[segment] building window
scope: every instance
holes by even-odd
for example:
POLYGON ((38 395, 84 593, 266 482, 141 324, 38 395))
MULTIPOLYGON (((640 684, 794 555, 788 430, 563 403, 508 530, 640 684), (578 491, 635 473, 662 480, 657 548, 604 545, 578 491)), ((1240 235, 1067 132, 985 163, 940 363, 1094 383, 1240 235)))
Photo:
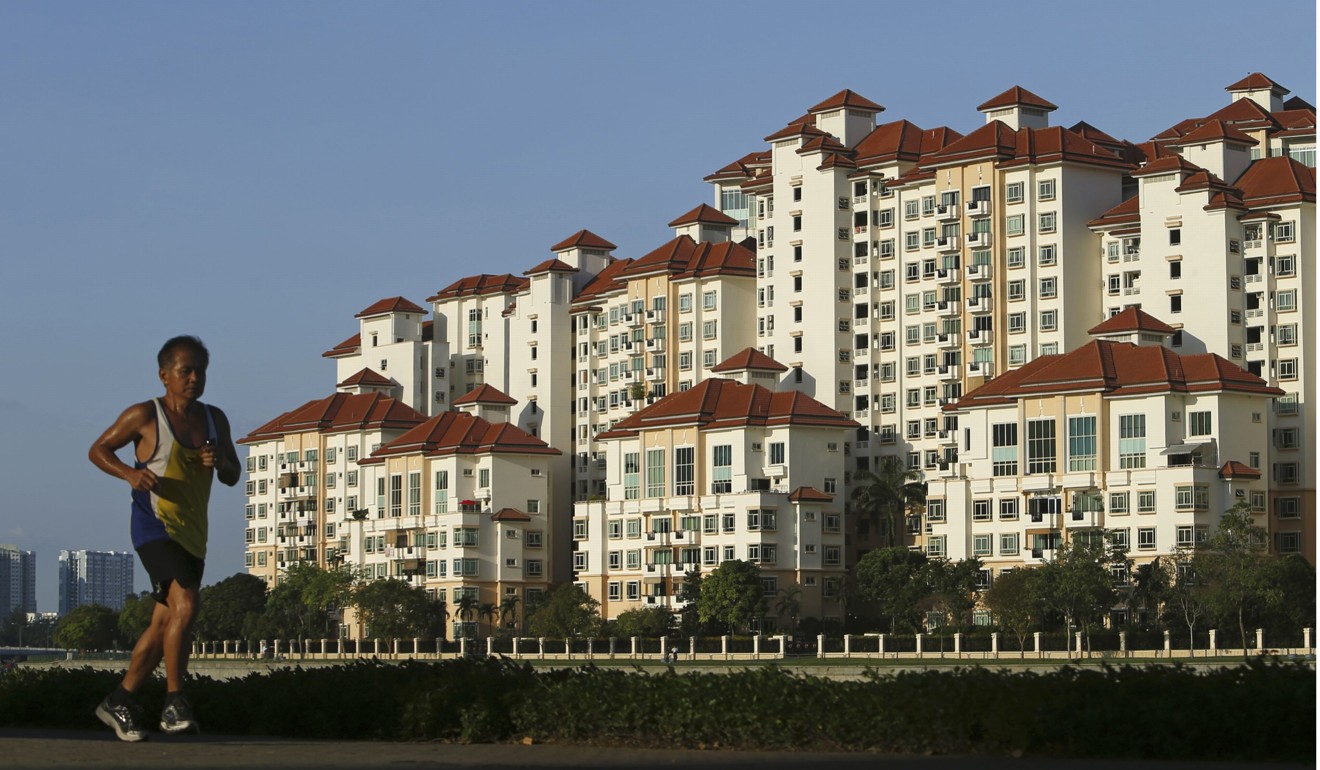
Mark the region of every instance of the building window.
POLYGON ((1148 528, 1138 528, 1137 533, 1137 546, 1138 550, 1153 550, 1156 546, 1156 531, 1153 526, 1148 528))
POLYGON ((1069 465, 1069 471, 1092 471, 1096 469, 1097 437, 1095 416, 1068 417, 1069 465))
POLYGON ((1000 556, 1013 556, 1018 554, 1019 550, 1019 542, 1018 533, 1006 533, 1000 535, 1000 556))
POLYGON ((1043 267, 1054 266, 1057 262, 1057 251, 1055 245, 1043 245, 1038 248, 1038 262, 1039 266, 1043 267))
POLYGON ((1056 214, 1053 212, 1043 212, 1039 214, 1039 233, 1051 233, 1055 231, 1056 227, 1056 214))
POLYGON ((712 493, 728 493, 732 491, 732 445, 718 445, 713 448, 712 485, 712 493))
POLYGON ((1125 469, 1146 468, 1146 442, 1145 415, 1120 415, 1119 467, 1125 469))
POLYGON ((1057 321, 1058 315, 1056 310, 1046 310, 1040 312, 1039 321, 1039 329, 1042 331, 1053 331, 1057 329, 1057 321))
POLYGON ((1027 421, 1027 473, 1053 473, 1056 469, 1056 427, 1054 419, 1040 419, 1027 421))
POLYGON ((1209 510, 1209 487, 1198 485, 1181 485, 1175 487, 1175 510, 1183 511, 1209 510))
POLYGON ((946 554, 946 537, 942 535, 938 536, 932 536, 928 538, 926 550, 928 557, 937 558, 943 558, 946 554))
POLYGON ((1014 182, 1006 185, 1005 191, 1007 203, 1021 203, 1024 199, 1024 184, 1020 182, 1014 182))
POLYGON ((1038 180, 1038 200, 1042 201, 1053 200, 1055 197, 1055 180, 1050 179, 1038 180))
POLYGON ((1212 432, 1212 413, 1208 411, 1187 412, 1188 436, 1209 436, 1212 432))
POLYGON ((1016 476, 1018 471, 1017 423, 1003 423, 992 425, 992 468, 994 476, 1016 476))
POLYGON ((1024 231, 1024 215, 1013 215, 1006 218, 1006 229, 1007 235, 1012 236, 1022 235, 1024 231))
POLYGON ((1277 364, 1277 376, 1279 380, 1295 380, 1297 377, 1297 359, 1280 359, 1277 364))
POLYGON ((1129 492, 1112 492, 1109 497, 1109 512, 1116 515, 1127 514, 1129 511, 1129 492))
POLYGON ((983 556, 989 556, 993 554, 992 549, 992 534, 975 534, 973 537, 973 555, 978 557, 983 556))
POLYGON ((663 497, 665 488, 664 480, 665 462, 665 449, 651 449, 646 451, 646 471, 647 477, 646 494, 647 498, 663 497))

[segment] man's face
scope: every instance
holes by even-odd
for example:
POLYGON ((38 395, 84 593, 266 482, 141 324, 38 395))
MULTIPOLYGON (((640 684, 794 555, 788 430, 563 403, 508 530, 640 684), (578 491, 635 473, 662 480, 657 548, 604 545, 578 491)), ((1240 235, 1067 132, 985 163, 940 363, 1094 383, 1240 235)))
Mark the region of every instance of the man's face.
POLYGON ((191 400, 199 399, 204 391, 206 380, 206 365, 203 358, 195 351, 188 348, 179 348, 174 351, 173 361, 159 372, 160 378, 168 394, 191 400))

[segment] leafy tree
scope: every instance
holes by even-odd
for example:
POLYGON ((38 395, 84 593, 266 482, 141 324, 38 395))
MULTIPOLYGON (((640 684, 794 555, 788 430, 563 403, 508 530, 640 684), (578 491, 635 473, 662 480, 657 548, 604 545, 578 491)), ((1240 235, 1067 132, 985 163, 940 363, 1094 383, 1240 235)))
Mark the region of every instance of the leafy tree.
POLYGON ((634 636, 653 638, 668 635, 673 631, 674 621, 674 613, 666 608, 658 607, 645 607, 628 610, 620 614, 611 624, 611 634, 625 639, 634 636))
POLYGON ((592 598, 576 585, 571 583, 565 583, 557 586, 550 591, 544 604, 536 609, 527 621, 532 634, 540 637, 563 638, 594 635, 600 623, 598 612, 599 602, 592 598))
POLYGON ((128 646, 133 645, 150 624, 157 603, 149 591, 144 591, 139 594, 126 597, 124 605, 118 614, 117 627, 119 637, 128 646))
POLYGON ((794 586, 778 589, 774 606, 774 612, 779 619, 788 618, 790 632, 795 631, 798 623, 798 619, 801 609, 801 587, 794 586))
POLYGON ((909 469, 899 457, 885 456, 881 460, 876 471, 862 470, 856 472, 853 477, 854 488, 851 499, 852 509, 875 528, 883 531, 889 545, 897 545, 904 517, 907 512, 924 505, 926 499, 927 485, 921 482, 919 472, 909 469))
POLYGON ((1063 613, 1066 627, 1079 627, 1088 643, 1091 626, 1102 621, 1104 615, 1114 606, 1117 596, 1110 568, 1116 558, 1124 558, 1121 553, 1112 551, 1101 538, 1085 539, 1076 535, 1059 549, 1054 560, 1040 569, 1046 570, 1051 604, 1063 613))
POLYGON ((701 621, 698 609, 701 590, 702 576, 699 569, 691 569, 685 572, 682 582, 677 591, 677 599, 685 605, 679 610, 679 633, 685 636, 708 635, 715 632, 709 626, 701 621))
POLYGON ((888 630, 893 634, 904 628, 915 631, 919 626, 919 604, 928 592, 924 572, 927 559, 924 553, 900 547, 871 550, 852 568, 852 583, 854 592, 864 601, 874 603, 881 616, 889 619, 888 630))
POLYGON ((488 634, 493 633, 493 627, 499 612, 498 606, 495 603, 487 602, 478 604, 477 613, 478 619, 483 619, 487 622, 488 634))
POLYGON ((352 603, 367 626, 369 637, 388 638, 434 637, 443 634, 443 619, 440 602, 428 596, 425 590, 398 579, 364 582, 353 591, 352 603))
POLYGON ((1217 530, 1197 555, 1196 568, 1198 579, 1204 578, 1208 584, 1206 600, 1211 613, 1220 623, 1236 623, 1245 657, 1247 646, 1246 626, 1248 617, 1277 607, 1282 597, 1282 591, 1272 583, 1270 559, 1265 552, 1265 529, 1254 524, 1249 504, 1244 501, 1223 514, 1217 530))
POLYGON ((1019 643, 1019 647, 1024 657, 1026 636, 1034 629, 1041 626, 1047 614, 1046 605, 1047 598, 1044 594, 1044 583, 1042 570, 1018 568, 1000 575, 984 595, 984 602, 994 615, 999 624, 1014 634, 1019 643))
POLYGON ((57 646, 81 651, 110 649, 117 639, 118 623, 118 614, 112 609, 95 604, 77 606, 57 622, 54 632, 53 639, 57 646))
POLYGON ((238 573, 201 589, 199 599, 200 607, 194 626, 194 633, 199 639, 216 641, 249 638, 253 637, 252 631, 266 608, 267 598, 266 584, 260 577, 246 573, 238 573))
POLYGON ((1194 637, 1196 627, 1206 615, 1208 606, 1207 600, 1208 586, 1197 574, 1197 567, 1201 560, 1191 550, 1179 549, 1172 558, 1172 562, 1176 579, 1167 589, 1165 606, 1166 614, 1187 626, 1189 634, 1190 645, 1193 655, 1195 648, 1194 637))
POLYGON ((327 571, 307 562, 297 562, 288 568, 282 581, 270 591, 261 620, 253 625, 253 635, 265 638, 291 639, 336 637, 339 612, 350 602, 355 578, 348 568, 341 567, 327 571))
POLYGON ((940 616, 943 625, 957 627, 966 623, 967 617, 975 605, 975 594, 978 575, 982 565, 977 558, 952 562, 944 559, 928 560, 922 572, 927 589, 926 605, 940 616))
POLYGON ((16 607, 0 624, 0 644, 20 646, 29 643, 30 638, 24 635, 28 628, 27 613, 20 607, 16 607))
POLYGON ((1161 608, 1168 600, 1172 584, 1172 580, 1164 559, 1157 557, 1151 561, 1137 567, 1132 574, 1132 587, 1127 596, 1127 606, 1129 613, 1129 623, 1138 627, 1148 627, 1151 622, 1159 623, 1161 608))
POLYGON ((702 622, 714 622, 722 624, 731 634, 747 628, 765 613, 765 600, 760 571, 756 565, 740 560, 724 561, 708 576, 702 580, 698 604, 698 616, 702 622))
POLYGON ((1270 560, 1270 583, 1280 591, 1279 601, 1268 613, 1264 622, 1267 633, 1282 632, 1296 633, 1298 628, 1315 627, 1316 611, 1316 569, 1299 554, 1289 554, 1270 560))

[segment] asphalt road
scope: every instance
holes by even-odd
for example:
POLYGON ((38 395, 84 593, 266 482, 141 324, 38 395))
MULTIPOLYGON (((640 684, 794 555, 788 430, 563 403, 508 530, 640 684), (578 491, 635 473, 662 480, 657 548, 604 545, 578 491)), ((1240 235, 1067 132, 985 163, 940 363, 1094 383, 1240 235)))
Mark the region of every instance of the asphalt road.
POLYGON ((1045 758, 917 756, 901 757, 867 754, 654 750, 520 744, 470 745, 289 740, 273 738, 153 735, 150 741, 134 744, 120 743, 109 730, 96 732, 0 729, 0 768, 19 770, 46 768, 166 768, 182 770, 253 768, 352 770, 407 768, 435 769, 450 768, 687 768, 691 770, 714 770, 718 768, 777 767, 813 768, 817 767, 878 768, 882 770, 946 770, 956 768, 983 770, 1095 770, 1113 768, 1120 770, 1205 770, 1209 767, 1227 770, 1282 770, 1316 766, 1257 763, 1216 763, 1097 760, 1065 760, 1045 758))

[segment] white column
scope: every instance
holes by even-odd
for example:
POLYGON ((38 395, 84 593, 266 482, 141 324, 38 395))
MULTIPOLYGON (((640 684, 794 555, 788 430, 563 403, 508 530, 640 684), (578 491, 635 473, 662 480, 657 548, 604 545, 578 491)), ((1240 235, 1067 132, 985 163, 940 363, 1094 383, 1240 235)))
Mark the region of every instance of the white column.
POLYGON ((961 650, 962 632, 956 632, 954 636, 954 641, 955 647, 954 651, 956 656, 961 656, 961 650))
POLYGON ((1304 648, 1308 650, 1311 649, 1312 645, 1311 637, 1312 633, 1312 629, 1309 627, 1303 629, 1304 637, 1304 648))
POLYGON ((1078 659, 1082 658, 1083 653, 1082 634, 1079 630, 1075 634, 1076 654, 1078 659))
POLYGON ((999 632, 992 632, 992 638, 991 636, 992 646, 992 655, 997 658, 999 653, 999 632))
POLYGON ((1042 651, 1041 648, 1041 632, 1033 632, 1034 651, 1039 657, 1042 651))
POLYGON ((843 646, 845 658, 851 657, 851 642, 852 634, 845 634, 843 638, 843 646))
POLYGON ((887 634, 881 633, 879 636, 879 641, 878 652, 882 657, 885 653, 885 646, 887 634))
POLYGON ((1168 656, 1171 652, 1171 634, 1170 630, 1166 629, 1163 634, 1164 638, 1163 645, 1163 649, 1166 656, 1168 656))
POLYGON ((919 657, 923 654, 923 643, 924 633, 916 633, 916 652, 919 657))
POLYGON ((1209 629, 1209 653, 1213 656, 1217 650, 1217 629, 1209 629))
POLYGON ((825 658, 825 635, 821 634, 817 636, 818 646, 818 658, 825 658))
POLYGON ((1258 654, 1265 651, 1263 636, 1263 629, 1258 628, 1256 631, 1256 647, 1258 654))

